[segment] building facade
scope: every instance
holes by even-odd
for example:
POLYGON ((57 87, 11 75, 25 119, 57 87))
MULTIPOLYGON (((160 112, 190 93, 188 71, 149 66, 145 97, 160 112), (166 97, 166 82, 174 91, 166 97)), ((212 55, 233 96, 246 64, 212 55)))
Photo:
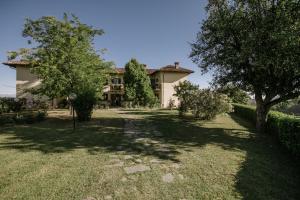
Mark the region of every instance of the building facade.
MULTIPOLYGON (((159 100, 161 108, 167 108, 172 99, 177 106, 179 103, 178 99, 174 96, 174 86, 186 80, 189 74, 193 73, 193 71, 182 67, 179 64, 179 62, 175 62, 174 65, 169 65, 156 69, 148 68, 145 65, 148 76, 150 77, 152 89, 159 100)), ((40 84, 40 80, 33 74, 29 72, 28 63, 21 61, 9 61, 9 62, 2 63, 12 68, 16 69, 16 98, 25 98, 30 101, 32 99, 32 95, 24 91, 30 88, 36 87, 40 84)), ((111 74, 111 78, 104 87, 104 101, 110 106, 122 106, 124 99, 124 81, 123 77, 125 72, 125 68, 115 68, 115 72, 111 74)))

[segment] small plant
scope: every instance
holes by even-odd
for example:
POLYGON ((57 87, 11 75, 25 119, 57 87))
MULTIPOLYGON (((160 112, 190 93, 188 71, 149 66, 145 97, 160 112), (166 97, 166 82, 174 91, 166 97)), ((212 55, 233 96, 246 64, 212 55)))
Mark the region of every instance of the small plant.
POLYGON ((186 112, 190 111, 194 114, 195 118, 205 120, 209 120, 214 118, 218 114, 224 113, 232 111, 231 101, 228 96, 212 90, 208 89, 201 89, 196 85, 191 84, 188 80, 184 82, 178 84, 180 85, 174 87, 176 92, 175 96, 179 97, 180 102, 179 107, 179 115, 182 116, 186 112))
POLYGON ((76 112, 78 121, 88 121, 91 119, 93 108, 97 101, 96 93, 95 89, 91 88, 87 88, 78 93, 76 98, 72 103, 76 112))
POLYGON ((171 98, 170 98, 168 103, 168 107, 171 111, 175 106, 175 100, 171 98))

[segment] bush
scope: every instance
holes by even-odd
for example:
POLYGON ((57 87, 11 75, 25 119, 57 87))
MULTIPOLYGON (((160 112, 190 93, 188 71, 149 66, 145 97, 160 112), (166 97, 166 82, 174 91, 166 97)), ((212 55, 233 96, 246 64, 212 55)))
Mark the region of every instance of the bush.
POLYGON ((232 111, 232 107, 230 101, 230 100, 226 95, 218 93, 219 92, 208 90, 210 89, 200 89, 194 93, 191 98, 192 100, 190 105, 189 106, 196 118, 198 118, 204 120, 210 120, 214 118, 219 114, 223 113, 230 112, 232 111))
POLYGON ((168 103, 168 107, 171 111, 175 106, 175 100, 171 98, 170 98, 168 103))
POLYGON ((15 98, 11 98, 3 97, 5 98, 0 98, 0 114, 3 113, 16 112, 20 112, 20 111, 25 109, 26 101, 27 100, 23 98, 19 99, 15 98))
POLYGON ((12 123, 19 124, 32 124, 32 123, 41 121, 45 120, 47 113, 46 111, 23 111, 25 112, 16 113, 12 113, 4 114, 0 115, 0 124, 8 124, 12 123))
MULTIPOLYGON (((268 118, 266 126, 266 132, 270 134, 275 136, 284 147, 295 156, 299 159, 300 157, 300 119, 292 115, 288 115, 280 112, 274 111, 269 111, 268 118)), ((234 104, 234 111, 237 115, 250 121, 255 123, 256 119, 255 107, 251 106, 244 105, 238 104, 234 104)))
POLYGON ((196 85, 194 85, 188 81, 183 81, 185 82, 181 82, 176 86, 174 86, 175 94, 174 96, 177 96, 180 102, 179 108, 178 108, 180 117, 181 116, 188 111, 192 111, 195 117, 204 120, 209 120, 214 118, 218 114, 229 112, 232 110, 231 101, 227 96, 216 91, 213 91, 209 89, 201 89, 196 85))
POLYGON ((76 112, 78 121, 88 121, 91 119, 93 108, 97 101, 96 92, 94 89, 86 89, 77 94, 77 95, 76 99, 73 101, 73 105, 76 112))
POLYGON ((9 124, 14 123, 13 117, 8 115, 0 115, 0 125, 9 124))
POLYGON ((58 101, 57 107, 60 109, 64 109, 68 108, 69 104, 68 100, 65 98, 61 99, 58 101))

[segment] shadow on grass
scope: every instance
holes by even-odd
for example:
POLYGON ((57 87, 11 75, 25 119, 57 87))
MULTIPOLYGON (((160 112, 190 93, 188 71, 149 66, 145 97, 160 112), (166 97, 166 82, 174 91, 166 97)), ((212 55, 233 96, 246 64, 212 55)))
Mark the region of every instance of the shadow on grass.
POLYGON ((105 151, 110 152, 123 151, 126 153, 135 153, 143 155, 150 155, 159 158, 179 162, 175 157, 183 151, 193 151, 194 147, 200 148, 208 144, 214 144, 226 150, 237 151, 241 150, 246 152, 246 156, 245 160, 240 167, 239 172, 235 175, 237 191, 241 194, 244 199, 298 199, 300 188, 299 164, 292 161, 292 159, 280 150, 279 146, 267 136, 255 134, 253 126, 245 121, 233 115, 229 117, 242 127, 238 129, 215 121, 201 122, 187 118, 178 118, 175 112, 159 111, 127 111, 123 110, 120 114, 124 118, 115 118, 103 117, 95 118, 90 122, 79 124, 75 132, 72 131, 72 126, 71 119, 67 118, 51 118, 44 122, 38 124, 1 128, 0 133, 5 139, 0 141, 0 149, 16 149, 23 152, 35 150, 45 153, 61 153, 71 151, 77 149, 85 149, 91 154, 96 154, 105 151), (143 133, 137 137, 131 137, 124 133, 124 119, 129 120, 135 125, 141 129, 143 133), (128 115, 137 115, 141 117, 130 119, 126 119, 128 115), (142 143, 148 139, 153 143, 142 143), (155 134, 155 130, 158 130, 160 134, 155 134))

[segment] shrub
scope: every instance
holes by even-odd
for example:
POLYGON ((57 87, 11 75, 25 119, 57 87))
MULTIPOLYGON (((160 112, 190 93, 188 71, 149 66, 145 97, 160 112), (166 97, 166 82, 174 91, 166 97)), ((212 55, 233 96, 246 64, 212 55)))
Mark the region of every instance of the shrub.
POLYGON ((68 100, 65 98, 61 99, 60 99, 57 105, 58 108, 63 109, 68 108, 69 104, 68 100))
POLYGON ((94 89, 88 89, 88 88, 78 93, 76 98, 73 102, 73 105, 76 112, 78 121, 88 121, 91 119, 93 108, 97 101, 96 92, 94 89))
POLYGON ((209 89, 201 89, 196 85, 194 85, 188 81, 183 81, 185 82, 181 82, 176 86, 174 86, 175 94, 174 96, 177 96, 180 102, 179 108, 178 108, 180 117, 181 116, 188 111, 191 110, 195 117, 200 119, 207 120, 213 119, 218 114, 232 111, 231 101, 227 96, 216 91, 213 91, 209 89))
POLYGON ((0 125, 6 124, 10 124, 15 122, 14 121, 12 117, 13 116, 5 115, 0 115, 0 125))
MULTIPOLYGON (((270 134, 275 136, 284 147, 295 156, 299 159, 300 157, 300 119, 292 115, 288 115, 280 112, 274 111, 269 111, 268 118, 266 126, 266 132, 270 134)), ((255 111, 255 107, 251 106, 244 105, 238 104, 234 104, 234 111, 237 115, 250 121, 254 123, 256 118, 255 111)))
POLYGON ((168 107, 171 111, 175 106, 175 100, 171 98, 170 98, 168 103, 168 107))
POLYGON ((174 86, 175 93, 174 96, 178 97, 179 101, 180 101, 179 110, 179 114, 180 116, 187 112, 188 112, 189 108, 191 104, 192 99, 192 94, 193 94, 200 88, 196 85, 193 85, 192 83, 188 81, 183 81, 185 82, 180 82, 178 85, 174 86))
POLYGON ((47 112, 43 111, 38 111, 36 115, 36 117, 35 117, 38 122, 45 120, 46 116, 47 116, 47 112))
POLYGON ((31 124, 35 122, 43 121, 46 117, 47 113, 46 111, 25 111, 23 112, 16 113, 12 113, 4 114, 0 115, 0 124, 7 124, 11 123, 20 124, 31 124))
POLYGON ((23 98, 19 99, 15 98, 11 98, 3 97, 5 98, 0 98, 0 113, 18 112, 25 109, 26 101, 27 100, 23 98))
POLYGON ((211 91, 210 89, 199 89, 199 90, 194 93, 193 93, 191 98, 192 100, 190 105, 189 106, 196 118, 198 118, 204 120, 210 120, 214 118, 219 114, 229 112, 231 112, 232 108, 231 103, 230 105, 230 100, 226 95, 222 94, 219 93, 215 91, 211 91))

